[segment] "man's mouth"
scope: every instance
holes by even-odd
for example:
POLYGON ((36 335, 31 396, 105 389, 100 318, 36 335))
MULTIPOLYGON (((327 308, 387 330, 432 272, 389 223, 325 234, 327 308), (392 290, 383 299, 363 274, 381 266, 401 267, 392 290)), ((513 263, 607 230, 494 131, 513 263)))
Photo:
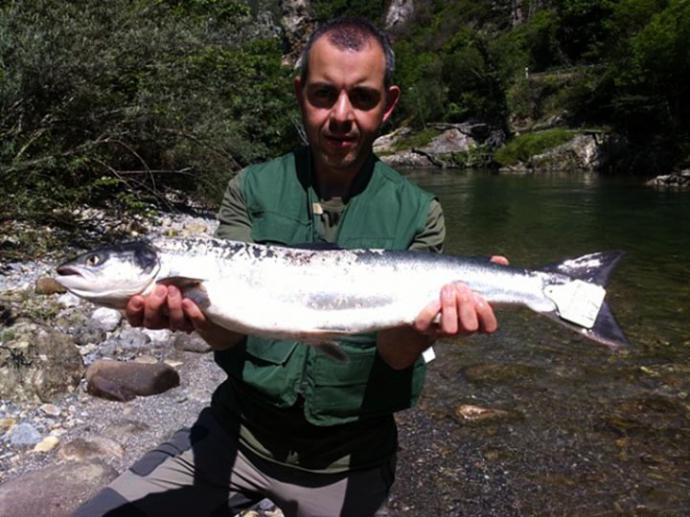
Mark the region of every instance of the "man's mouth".
POLYGON ((356 141, 356 137, 348 137, 329 135, 325 135, 327 141, 333 146, 341 148, 349 148, 355 145, 356 141))

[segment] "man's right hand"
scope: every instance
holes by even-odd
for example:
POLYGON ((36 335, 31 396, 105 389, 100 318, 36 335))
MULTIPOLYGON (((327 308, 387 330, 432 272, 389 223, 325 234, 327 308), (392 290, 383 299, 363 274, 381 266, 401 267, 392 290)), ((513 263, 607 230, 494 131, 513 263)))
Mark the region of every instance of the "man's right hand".
POLYGON ((175 286, 157 285, 152 293, 146 296, 136 295, 131 298, 126 305, 125 314, 127 319, 132 326, 153 329, 167 329, 188 332, 196 331, 214 350, 221 350, 229 348, 240 342, 245 336, 229 330, 215 324, 209 320, 192 300, 183 298, 181 291, 175 286))

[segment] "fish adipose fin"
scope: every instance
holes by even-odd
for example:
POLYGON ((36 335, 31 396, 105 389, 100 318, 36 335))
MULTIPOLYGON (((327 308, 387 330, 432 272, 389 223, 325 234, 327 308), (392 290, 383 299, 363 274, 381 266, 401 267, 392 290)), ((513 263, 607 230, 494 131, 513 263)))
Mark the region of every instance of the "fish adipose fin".
POLYGON ((567 275, 573 280, 565 283, 555 283, 545 288, 545 293, 556 305, 557 311, 545 315, 593 340, 613 348, 621 348, 630 344, 605 301, 606 292, 605 287, 612 272, 624 253, 620 251, 609 251, 590 254, 544 267, 541 271, 567 275))

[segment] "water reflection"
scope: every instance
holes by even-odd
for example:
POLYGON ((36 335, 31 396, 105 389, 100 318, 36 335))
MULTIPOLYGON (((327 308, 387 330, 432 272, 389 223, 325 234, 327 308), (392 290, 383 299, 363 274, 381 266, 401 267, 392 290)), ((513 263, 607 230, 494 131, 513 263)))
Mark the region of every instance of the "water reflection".
POLYGON ((627 254, 609 286, 609 301, 634 347, 621 354, 613 354, 525 310, 499 312, 501 330, 495 336, 482 336, 439 346, 420 409, 401 414, 402 465, 414 463, 416 486, 426 486, 431 498, 419 493, 391 505, 398 514, 437 515, 647 514, 690 515, 690 326, 688 322, 690 263, 690 193, 654 191, 633 180, 580 175, 502 176, 482 172, 416 171, 409 176, 439 197, 444 207, 448 232, 447 251, 454 254, 505 254, 516 265, 535 266, 595 251, 622 248, 627 254), (470 425, 457 416, 469 405, 504 411, 521 417, 470 425))

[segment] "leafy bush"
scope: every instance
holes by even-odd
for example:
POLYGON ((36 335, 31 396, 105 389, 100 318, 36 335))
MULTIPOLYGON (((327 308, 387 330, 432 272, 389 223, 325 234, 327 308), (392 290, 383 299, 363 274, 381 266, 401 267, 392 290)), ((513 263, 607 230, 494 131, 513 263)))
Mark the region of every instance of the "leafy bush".
POLYGON ((289 148, 297 140, 292 122, 296 117, 288 70, 281 66, 281 42, 267 37, 253 23, 248 8, 240 1, 113 0, 108 2, 41 0, 34 2, 9 2, 0 7, 0 166, 3 178, 2 212, 19 215, 82 202, 138 204, 142 199, 158 197, 169 186, 215 200, 232 172, 246 164, 289 148))
POLYGON ((500 148, 495 153, 494 158, 496 162, 503 166, 513 165, 519 162, 527 162, 530 157, 544 152, 568 141, 573 138, 574 132, 569 130, 561 129, 553 129, 544 131, 524 134, 516 137, 500 148))

